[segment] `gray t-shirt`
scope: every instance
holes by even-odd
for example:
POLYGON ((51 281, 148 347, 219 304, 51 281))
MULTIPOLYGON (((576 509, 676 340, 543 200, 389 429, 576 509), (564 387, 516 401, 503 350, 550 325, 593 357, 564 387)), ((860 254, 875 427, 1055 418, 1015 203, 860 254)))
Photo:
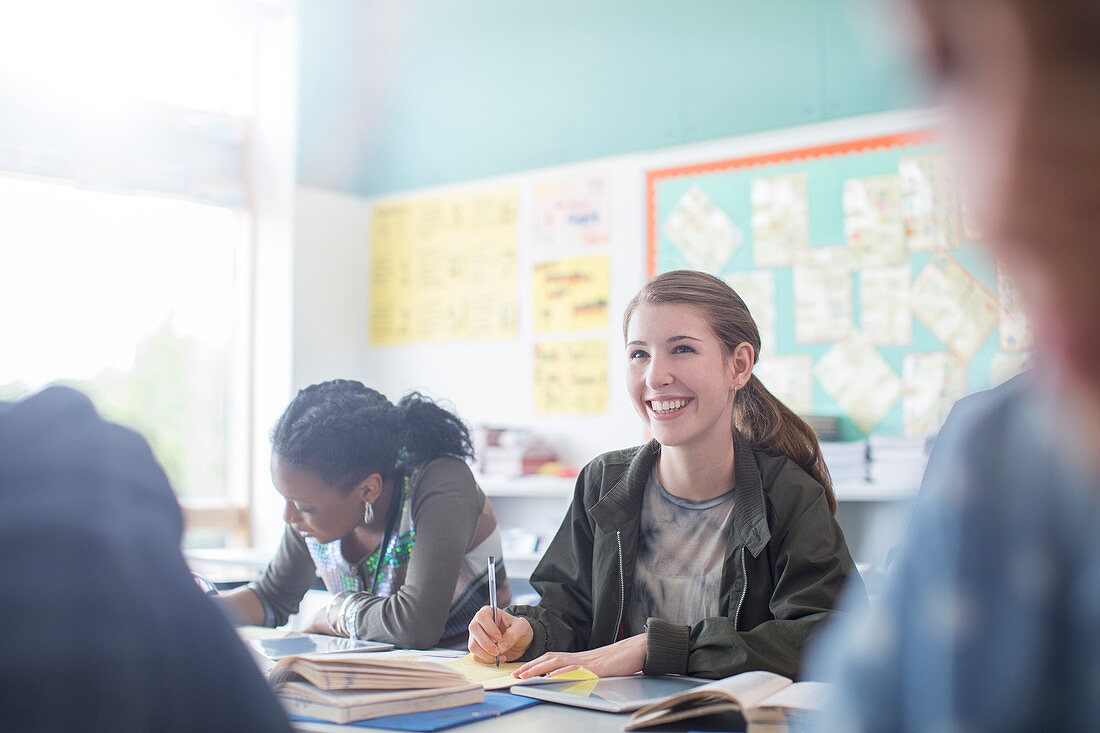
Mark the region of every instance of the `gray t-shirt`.
POLYGON ((649 617, 657 617, 674 624, 691 625, 704 618, 717 615, 724 558, 733 515, 733 490, 712 499, 696 502, 677 497, 662 488, 654 469, 647 480, 641 513, 634 581, 626 614, 626 633, 631 636, 642 633, 649 617))

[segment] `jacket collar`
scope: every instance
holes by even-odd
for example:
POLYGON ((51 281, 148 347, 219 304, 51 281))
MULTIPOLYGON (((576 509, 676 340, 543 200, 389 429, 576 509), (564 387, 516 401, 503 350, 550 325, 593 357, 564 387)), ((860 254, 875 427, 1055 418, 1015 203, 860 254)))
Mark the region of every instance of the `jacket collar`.
MULTIPOLYGON (((730 549, 743 544, 755 558, 770 540, 762 482, 754 454, 746 439, 735 429, 735 462, 734 525, 737 540, 730 549)), ((593 519, 604 533, 613 532, 639 520, 646 482, 660 451, 660 444, 653 440, 639 448, 621 476, 590 510, 593 519)))
POLYGON ((593 506, 590 512, 597 525, 606 533, 621 529, 625 524, 638 522, 640 515, 646 482, 660 451, 660 444, 654 439, 638 448, 624 472, 614 484, 593 506))
POLYGON ((756 558, 771 539, 766 513, 766 508, 761 477, 754 453, 748 442, 739 431, 734 430, 735 456, 734 526, 743 544, 756 558))

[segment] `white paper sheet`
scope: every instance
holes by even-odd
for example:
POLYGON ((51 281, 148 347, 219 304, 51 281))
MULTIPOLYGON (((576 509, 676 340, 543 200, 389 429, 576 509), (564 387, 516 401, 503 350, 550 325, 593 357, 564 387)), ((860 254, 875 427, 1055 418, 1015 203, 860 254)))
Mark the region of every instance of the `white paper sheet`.
POLYGON ((663 229, 665 234, 691 266, 712 273, 719 273, 745 239, 743 233, 722 209, 716 205, 700 186, 694 184, 680 199, 665 221, 663 229))
POLYGON ((577 175, 556 180, 537 181, 534 185, 533 212, 532 217, 534 258, 538 260, 558 258, 568 254, 575 254, 608 245, 611 237, 610 197, 608 179, 603 175, 577 175))
POLYGON ((903 423, 905 436, 927 435, 938 431, 955 401, 966 394, 966 367, 960 358, 949 352, 909 353, 903 357, 902 366, 904 391, 903 398, 903 423))
POLYGON ((912 270, 910 265, 894 267, 879 267, 865 268, 859 272, 860 290, 861 332, 875 344, 890 345, 904 345, 912 342, 912 312, 910 294, 912 270))
POLYGON ((885 360, 869 342, 857 336, 833 346, 820 358, 814 368, 814 375, 828 393, 862 431, 869 432, 884 418, 901 396, 902 391, 901 380, 885 360))
POLYGON ((998 266, 997 277, 999 333, 1000 348, 1003 352, 1025 351, 1034 348, 1034 333, 1030 321, 1021 303, 1019 294, 1013 282, 1002 269, 998 266))
POLYGON ((795 340, 799 343, 819 343, 843 340, 853 332, 852 277, 852 253, 846 246, 836 246, 808 249, 797 252, 793 272, 793 283, 795 307, 795 340))
POLYGON ((854 256, 856 267, 899 265, 907 260, 905 228, 902 212, 900 180, 898 174, 846 179, 843 192, 844 222, 845 236, 854 256))
POLYGON ((933 256, 913 283, 913 314, 939 339, 964 361, 969 361, 978 351, 997 322, 997 303, 995 298, 963 268, 947 255, 941 253, 933 256))
POLYGON ((775 275, 770 269, 746 272, 735 272, 724 279, 744 301, 760 332, 762 354, 774 354, 776 347, 776 327, 777 311, 775 291, 775 275))
POLYGON ((953 162, 946 154, 927 154, 904 157, 899 161, 899 167, 906 234, 909 251, 931 251, 960 248, 959 233, 959 215, 953 162))
POLYGON ((998 353, 993 356, 990 368, 990 386, 997 386, 1019 374, 1029 367, 1032 356, 1032 352, 1014 352, 1012 353, 998 353))
POLYGON ((769 391, 793 411, 803 415, 813 413, 813 358, 809 355, 796 355, 772 356, 763 358, 754 366, 753 373, 769 391))
POLYGON ((809 244, 809 220, 807 200, 807 172, 753 178, 751 185, 752 222, 754 264, 758 267, 785 266, 792 264, 795 251, 807 248, 809 244))

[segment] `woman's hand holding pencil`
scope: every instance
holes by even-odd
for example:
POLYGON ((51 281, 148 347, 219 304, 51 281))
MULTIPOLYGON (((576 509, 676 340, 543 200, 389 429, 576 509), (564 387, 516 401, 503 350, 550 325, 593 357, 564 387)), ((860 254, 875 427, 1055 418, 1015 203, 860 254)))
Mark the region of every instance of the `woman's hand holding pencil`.
POLYGON ((469 624, 469 633, 468 650, 477 661, 486 664, 492 664, 498 660, 506 662, 515 661, 524 653, 532 641, 533 633, 530 623, 524 618, 514 616, 502 610, 485 606, 479 610, 469 624))

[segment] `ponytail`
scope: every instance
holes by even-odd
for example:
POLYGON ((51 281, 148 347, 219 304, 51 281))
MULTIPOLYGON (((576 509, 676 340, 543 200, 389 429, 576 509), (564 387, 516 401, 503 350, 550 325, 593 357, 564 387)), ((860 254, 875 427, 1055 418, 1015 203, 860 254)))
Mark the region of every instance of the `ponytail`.
POLYGON ((752 375, 746 384, 736 395, 733 418, 734 426, 746 439, 753 448, 774 455, 783 455, 795 462, 823 487, 830 512, 835 515, 837 510, 837 503, 829 471, 825 463, 816 434, 807 423, 770 392, 756 376, 752 375))
POLYGON ((273 427, 271 439, 274 452, 294 467, 317 474, 323 481, 344 491, 350 491, 367 476, 376 473, 387 479, 418 464, 443 455, 469 459, 473 454, 468 430, 459 418, 418 393, 410 393, 395 406, 384 395, 353 380, 332 380, 301 389, 273 427))
MULTIPOLYGON (((796 463, 823 487, 829 509, 835 516, 837 504, 829 472, 823 458, 816 434, 809 425, 767 390, 756 376, 752 375, 747 384, 736 394, 732 429, 741 433, 752 448, 774 455, 785 456, 796 463)), ((724 281, 707 273, 691 270, 677 270, 664 273, 649 280, 627 306, 624 313, 623 330, 625 339, 632 311, 641 303, 690 305, 698 309, 728 353, 732 354, 741 343, 748 343, 754 350, 754 364, 759 358, 761 342, 758 329, 742 298, 724 281)))
POLYGON ((403 466, 412 466, 442 455, 447 455, 462 459, 472 459, 474 453, 468 429, 459 417, 417 392, 412 392, 401 399, 396 408, 402 415, 401 452, 398 462, 403 466))

